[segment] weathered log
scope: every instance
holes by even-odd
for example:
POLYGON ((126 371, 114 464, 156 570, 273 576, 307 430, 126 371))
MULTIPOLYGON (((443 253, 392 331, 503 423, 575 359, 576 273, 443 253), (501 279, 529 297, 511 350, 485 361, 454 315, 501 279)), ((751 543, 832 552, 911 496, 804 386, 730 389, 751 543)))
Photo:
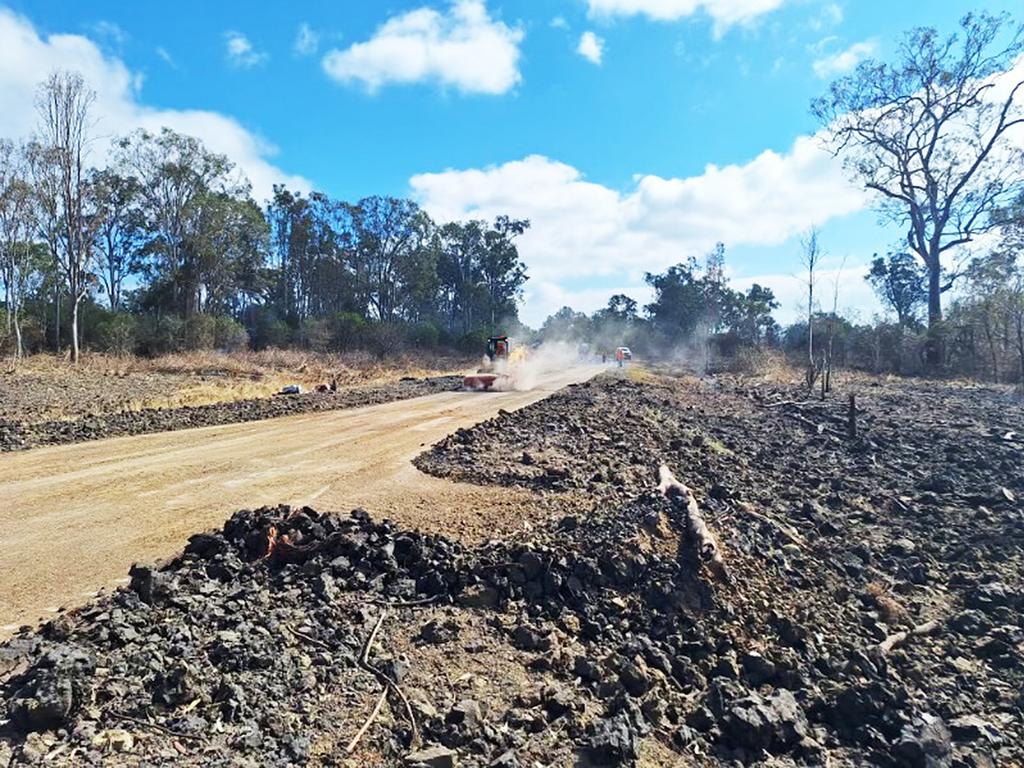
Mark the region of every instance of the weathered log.
POLYGON ((667 466, 662 465, 659 470, 660 482, 658 488, 660 493, 685 511, 688 538, 694 549, 699 560, 704 563, 716 578, 723 580, 729 580, 728 570, 724 561, 721 548, 715 535, 707 526, 692 490, 676 478, 667 466))
POLYGON ((936 620, 932 620, 919 625, 909 630, 898 632, 888 637, 875 647, 875 651, 878 655, 885 656, 896 647, 902 644, 912 637, 929 634, 940 626, 940 622, 936 620))

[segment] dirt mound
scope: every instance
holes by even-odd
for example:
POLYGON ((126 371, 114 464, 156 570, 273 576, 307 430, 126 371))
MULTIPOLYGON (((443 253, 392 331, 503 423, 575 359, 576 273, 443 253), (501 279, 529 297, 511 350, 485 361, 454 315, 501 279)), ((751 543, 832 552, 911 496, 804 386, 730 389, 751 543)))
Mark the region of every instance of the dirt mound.
POLYGON ((391 384, 345 389, 332 393, 313 393, 225 402, 208 405, 163 409, 148 409, 82 417, 70 420, 55 420, 29 423, 0 419, 0 451, 18 450, 46 445, 63 444, 113 437, 253 421, 289 415, 368 406, 455 390, 461 387, 461 378, 455 375, 421 379, 405 379, 391 384))
POLYGON ((239 512, 228 520, 221 532, 195 535, 181 556, 163 568, 135 566, 129 586, 107 599, 46 624, 39 634, 22 635, 3 649, 6 677, 2 715, 19 734, 51 733, 45 742, 34 736, 20 746, 19 757, 30 762, 44 743, 47 751, 62 743, 62 760, 98 761, 115 749, 127 751, 124 734, 142 731, 154 739, 131 750, 158 759, 181 761, 183 750, 198 764, 243 758, 255 766, 308 760, 314 734, 321 750, 330 744, 347 685, 367 689, 358 663, 370 623, 382 609, 357 597, 345 599, 342 592, 351 591, 373 601, 446 596, 457 590, 464 568, 461 547, 441 539, 395 531, 387 524, 375 524, 359 511, 348 518, 322 516, 309 509, 278 508, 239 512))
MULTIPOLYGON (((715 380, 643 382, 606 378, 575 386, 529 408, 454 434, 418 459, 421 470, 463 481, 509 483, 554 490, 585 490, 595 497, 595 514, 635 502, 654 482, 651 468, 664 461, 695 489, 729 561, 734 583, 716 588, 697 625, 699 637, 663 649, 676 664, 702 659, 685 722, 698 739, 709 739, 723 754, 751 762, 763 750, 798 747, 792 754, 815 763, 803 739, 745 732, 791 724, 790 693, 810 725, 799 730, 837 760, 867 760, 873 764, 1002 764, 1020 758, 1024 626, 1017 612, 1022 585, 1024 526, 1024 408, 997 391, 893 382, 857 392, 858 437, 848 436, 848 403, 843 395, 825 403, 805 402, 798 392, 739 389, 715 380)), ((687 612, 674 607, 671 619, 685 628, 687 612)), ((646 639, 662 642, 654 628, 645 632, 646 639)), ((649 603, 639 613, 658 617, 649 603)))

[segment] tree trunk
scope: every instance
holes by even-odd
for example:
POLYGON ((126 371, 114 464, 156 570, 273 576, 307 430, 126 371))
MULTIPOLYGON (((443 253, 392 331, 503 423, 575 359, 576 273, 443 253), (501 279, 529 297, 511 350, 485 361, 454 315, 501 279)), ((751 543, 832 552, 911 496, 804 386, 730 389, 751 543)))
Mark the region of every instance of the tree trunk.
POLYGON ((941 367, 944 360, 944 341, 942 337, 941 281, 941 264, 938 252, 927 261, 929 274, 928 287, 928 338, 926 344, 926 359, 929 366, 934 369, 941 367))
POLYGON ((1019 312, 1015 318, 1017 349, 1019 361, 1020 385, 1024 389, 1024 312, 1019 312))
POLYGON ((59 355, 61 351, 61 296, 59 282, 55 287, 55 349, 57 354, 59 355))
POLYGON ((15 358, 22 358, 24 353, 20 321, 19 312, 19 306, 15 304, 13 312, 13 325, 16 339, 15 354, 15 358))
POLYGON ((999 379, 998 358, 994 336, 989 319, 986 315, 983 326, 989 351, 989 355, 991 364, 991 375, 993 382, 998 383, 999 379))
POLYGON ((79 361, 79 331, 78 324, 80 303, 82 295, 76 296, 73 304, 72 313, 71 336, 72 334, 72 362, 77 364, 79 361))

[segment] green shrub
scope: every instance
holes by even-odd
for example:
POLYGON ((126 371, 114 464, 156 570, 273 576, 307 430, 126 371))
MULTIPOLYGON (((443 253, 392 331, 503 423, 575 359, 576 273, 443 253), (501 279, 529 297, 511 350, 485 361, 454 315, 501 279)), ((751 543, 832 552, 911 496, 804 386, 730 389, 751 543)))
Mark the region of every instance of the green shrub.
POLYGON ((97 321, 95 329, 96 338, 100 350, 115 355, 126 356, 135 352, 138 342, 138 336, 139 322, 135 316, 125 313, 115 313, 103 318, 97 321))
POLYGON ((368 325, 365 330, 366 348, 380 358, 385 358, 399 352, 404 345, 405 337, 402 327, 396 324, 386 323, 374 323, 368 325))
POLYGON ((467 333, 460 337, 457 343, 457 347, 459 351, 470 354, 482 354, 486 348, 489 335, 488 331, 479 328, 478 330, 467 333))
POLYGON ((334 351, 344 352, 362 348, 368 341, 367 333, 368 323, 360 314, 349 312, 340 312, 330 318, 331 334, 331 346, 334 351))
POLYGON ((174 352, 184 351, 184 321, 175 316, 167 315, 146 315, 140 324, 138 339, 138 347, 140 353, 151 356, 174 352))
POLYGON ((245 316, 245 323, 252 348, 258 350, 274 347, 280 348, 287 347, 293 339, 293 329, 274 312, 262 306, 250 307, 245 316))
POLYGON ((434 324, 427 322, 422 322, 409 327, 406 335, 410 345, 418 349, 435 349, 438 347, 440 338, 440 331, 434 324))
POLYGON ((183 326, 183 345, 186 350, 205 350, 215 348, 216 318, 210 315, 196 314, 186 319, 183 326))
POLYGON ((225 316, 216 316, 214 326, 214 344, 218 350, 229 352, 237 351, 247 348, 249 343, 249 336, 244 326, 233 318, 225 316))

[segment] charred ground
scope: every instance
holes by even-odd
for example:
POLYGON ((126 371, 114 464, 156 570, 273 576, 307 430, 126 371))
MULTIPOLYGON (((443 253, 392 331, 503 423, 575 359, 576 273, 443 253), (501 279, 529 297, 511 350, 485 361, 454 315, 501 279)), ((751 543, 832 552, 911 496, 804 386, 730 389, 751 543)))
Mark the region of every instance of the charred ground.
POLYGON ((850 438, 845 397, 819 403, 770 385, 644 375, 601 378, 455 434, 417 459, 421 470, 463 481, 525 486, 547 497, 543 517, 524 510, 523 532, 476 548, 374 522, 362 514, 344 518, 282 508, 238 513, 217 533, 194 537, 184 555, 162 569, 136 568, 131 587, 15 639, 2 648, 0 719, 11 719, 1 746, 18 764, 46 756, 68 764, 113 762, 388 764, 473 765, 585 764, 712 765, 727 762, 813 765, 1012 765, 1022 761, 1022 587, 1024 408, 998 391, 891 382, 857 386, 858 436, 850 438), (653 491, 662 462, 694 489, 706 520, 721 542, 729 578, 717 578, 691 552, 680 506, 653 491), (387 704, 351 754, 343 750, 369 714, 388 678, 387 704), (551 501, 565 494, 568 514, 550 519, 551 501))

